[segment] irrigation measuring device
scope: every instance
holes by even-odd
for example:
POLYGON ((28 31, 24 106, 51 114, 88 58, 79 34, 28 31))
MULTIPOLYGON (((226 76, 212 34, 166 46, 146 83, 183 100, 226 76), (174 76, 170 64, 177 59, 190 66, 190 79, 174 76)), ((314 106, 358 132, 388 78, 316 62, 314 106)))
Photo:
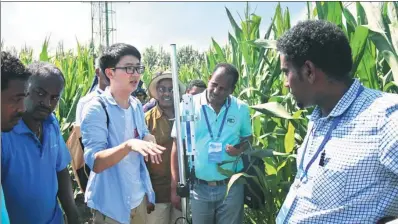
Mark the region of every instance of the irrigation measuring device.
MULTIPOLYGON (((177 219, 176 223, 187 224, 191 224, 189 201, 190 190, 193 186, 193 179, 195 176, 194 160, 196 151, 195 140, 195 126, 194 122, 195 120, 193 104, 193 96, 190 94, 182 94, 182 102, 180 96, 179 91, 173 91, 175 116, 175 121, 177 140, 178 159, 179 171, 179 182, 177 188, 177 193, 181 198, 182 217, 177 219), (185 161, 189 161, 191 165, 189 170, 186 169, 187 165, 185 161), (185 136, 185 141, 183 141, 182 134, 183 132, 185 136), (182 107, 180 111, 180 101, 182 107), (182 220, 182 223, 177 221, 182 220)), ((177 90, 179 89, 178 80, 178 71, 176 45, 171 43, 172 80, 173 84, 173 89, 177 90)))

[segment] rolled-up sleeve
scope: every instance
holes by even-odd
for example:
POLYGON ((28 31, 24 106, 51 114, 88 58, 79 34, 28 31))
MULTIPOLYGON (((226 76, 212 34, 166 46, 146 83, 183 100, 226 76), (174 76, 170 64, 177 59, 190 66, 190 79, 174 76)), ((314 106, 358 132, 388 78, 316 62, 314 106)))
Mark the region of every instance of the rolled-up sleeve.
POLYGON ((92 171, 94 164, 95 158, 95 154, 98 152, 106 149, 108 145, 108 137, 107 119, 106 114, 104 109, 98 101, 99 100, 92 100, 84 107, 83 111, 81 124, 82 142, 84 146, 84 158, 85 162, 89 167, 92 171))

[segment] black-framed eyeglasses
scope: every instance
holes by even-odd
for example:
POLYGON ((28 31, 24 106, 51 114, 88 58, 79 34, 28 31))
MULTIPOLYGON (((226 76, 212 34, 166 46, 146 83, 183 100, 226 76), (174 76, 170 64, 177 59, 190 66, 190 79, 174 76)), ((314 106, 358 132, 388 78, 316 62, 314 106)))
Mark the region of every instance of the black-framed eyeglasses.
POLYGON ((143 74, 145 71, 145 67, 144 65, 140 65, 138 66, 131 66, 119 67, 109 68, 113 70, 118 69, 124 69, 127 74, 135 74, 136 71, 139 74, 143 74))
POLYGON ((172 88, 168 88, 161 86, 157 88, 158 91, 163 94, 164 93, 166 92, 173 93, 173 88, 171 87, 172 88))

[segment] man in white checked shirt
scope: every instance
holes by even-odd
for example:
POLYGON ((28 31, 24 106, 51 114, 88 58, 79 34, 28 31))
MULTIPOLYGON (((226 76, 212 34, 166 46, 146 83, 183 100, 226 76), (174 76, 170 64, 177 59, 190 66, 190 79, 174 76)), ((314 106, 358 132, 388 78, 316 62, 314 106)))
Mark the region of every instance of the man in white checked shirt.
POLYGON ((298 171, 295 180, 277 217, 277 223, 383 223, 382 219, 394 219, 398 214, 398 95, 385 93, 363 87, 359 81, 351 78, 352 58, 350 45, 343 31, 335 25, 326 21, 317 20, 301 22, 284 34, 278 41, 277 47, 281 55, 281 68, 286 76, 286 86, 290 89, 300 108, 316 106, 310 118, 307 135, 298 151, 297 160, 298 171))

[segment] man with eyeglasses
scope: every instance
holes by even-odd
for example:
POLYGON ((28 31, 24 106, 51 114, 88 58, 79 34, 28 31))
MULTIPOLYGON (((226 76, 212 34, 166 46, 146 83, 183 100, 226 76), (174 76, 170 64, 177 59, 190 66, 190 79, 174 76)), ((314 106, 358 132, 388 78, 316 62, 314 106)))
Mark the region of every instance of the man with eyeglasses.
MULTIPOLYGON (((164 73, 160 73, 152 79, 149 85, 149 95, 156 100, 156 106, 147 112, 145 114, 146 123, 150 132, 155 136, 158 144, 166 148, 166 151, 162 154, 161 161, 155 161, 155 163, 147 163, 148 170, 150 174, 156 197, 156 210, 148 216, 148 220, 147 224, 174 224, 177 218, 181 216, 181 212, 179 211, 171 205, 170 190, 171 192, 171 177, 170 158, 173 141, 170 137, 173 121, 175 116, 174 111, 172 75, 169 71, 164 73)), ((184 93, 185 86, 179 81, 180 96, 184 93)))
POLYGON ((110 84, 104 93, 90 101, 84 109, 81 125, 82 139, 85 149, 84 158, 91 171, 85 195, 87 205, 93 209, 94 224, 125 223, 146 224, 147 214, 154 210, 155 197, 150 178, 144 159, 148 161, 148 156, 153 161, 158 161, 165 148, 156 144, 154 136, 150 134, 145 122, 141 103, 130 94, 136 89, 145 68, 141 63, 141 54, 136 48, 128 44, 118 43, 109 47, 100 58, 100 66, 110 84))

